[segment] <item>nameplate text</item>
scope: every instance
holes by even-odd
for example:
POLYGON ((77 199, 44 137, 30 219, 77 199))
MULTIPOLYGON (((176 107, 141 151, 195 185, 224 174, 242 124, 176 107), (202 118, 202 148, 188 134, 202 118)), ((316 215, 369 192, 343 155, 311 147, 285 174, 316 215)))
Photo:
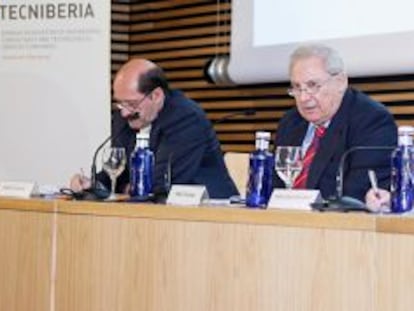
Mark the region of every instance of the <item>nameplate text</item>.
POLYGON ((303 210, 311 210, 311 206, 310 204, 321 201, 321 196, 319 190, 297 189, 274 189, 268 204, 268 208, 292 209, 303 210))
POLYGON ((172 186, 167 199, 167 204, 175 205, 194 206, 199 206, 202 202, 204 200, 208 199, 208 195, 206 187, 203 185, 172 185, 172 186))
POLYGON ((16 197, 21 198, 30 198, 35 188, 35 183, 31 182, 27 182, 7 181, 2 181, 4 182, 0 182, 0 196, 16 197))

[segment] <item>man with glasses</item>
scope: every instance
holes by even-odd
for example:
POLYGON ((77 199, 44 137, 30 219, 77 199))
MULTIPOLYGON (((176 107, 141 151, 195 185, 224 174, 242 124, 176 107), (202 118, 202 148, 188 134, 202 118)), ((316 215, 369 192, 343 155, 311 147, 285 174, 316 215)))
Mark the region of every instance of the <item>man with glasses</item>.
MULTIPOLYGON (((289 70, 291 85, 287 93, 295 99, 296 107, 288 111, 278 124, 276 135, 275 146, 302 146, 303 166, 302 171, 293 184, 295 188, 319 189, 326 200, 337 195, 336 178, 341 158, 346 151, 357 146, 395 146, 397 142, 397 128, 393 117, 382 104, 378 103, 361 92, 348 86, 348 79, 342 59, 336 51, 329 47, 321 45, 310 45, 297 48, 291 55, 289 70)), ((390 152, 378 150, 360 150, 350 153, 344 166, 343 194, 362 200, 370 186, 367 170, 372 169, 377 173, 379 185, 385 187, 389 184, 390 164, 390 152)), ((276 176, 276 187, 283 187, 283 182, 276 176)))
MULTIPOLYGON (((128 157, 134 149, 136 140, 136 131, 150 132, 149 147, 155 154, 154 193, 166 193, 171 183, 176 184, 198 184, 205 185, 211 198, 227 198, 238 193, 236 188, 227 171, 222 155, 221 148, 211 124, 201 107, 195 102, 185 97, 182 92, 170 89, 162 69, 150 61, 142 59, 133 59, 121 67, 115 77, 113 85, 114 97, 117 102, 118 111, 114 112, 112 131, 115 138, 113 144, 121 147, 125 147, 128 157)), ((71 189, 77 191, 90 187, 90 181, 79 175, 75 175, 71 181, 71 189)), ((129 164, 117 181, 117 192, 127 192, 129 180, 129 164)), ((110 178, 102 171, 96 178, 108 187, 110 178)))

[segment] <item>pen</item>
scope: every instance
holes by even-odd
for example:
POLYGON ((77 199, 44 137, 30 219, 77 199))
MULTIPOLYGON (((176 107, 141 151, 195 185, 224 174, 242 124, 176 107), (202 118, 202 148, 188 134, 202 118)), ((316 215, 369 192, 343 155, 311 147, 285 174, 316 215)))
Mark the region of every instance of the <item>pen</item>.
POLYGON ((80 184, 82 188, 83 188, 86 178, 86 176, 84 172, 83 168, 80 168, 80 184))
POLYGON ((377 178, 374 170, 368 170, 368 175, 370 182, 372 188, 376 197, 379 198, 379 192, 377 178))

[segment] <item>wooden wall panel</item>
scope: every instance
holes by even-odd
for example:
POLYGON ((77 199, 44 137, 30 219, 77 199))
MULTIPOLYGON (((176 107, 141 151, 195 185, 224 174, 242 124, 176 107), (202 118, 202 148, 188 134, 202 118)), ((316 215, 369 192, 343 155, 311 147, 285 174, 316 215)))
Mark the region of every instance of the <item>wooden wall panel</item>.
MULTIPOLYGON (((254 131, 265 130, 276 132, 278 122, 285 111, 294 105, 294 101, 285 93, 289 82, 234 86, 218 86, 208 82, 204 74, 204 68, 207 62, 217 55, 228 55, 230 45, 231 1, 185 0, 128 1, 112 0, 112 71, 115 72, 123 62, 132 57, 143 57, 154 61, 164 68, 172 87, 181 89, 190 97, 199 102, 205 110, 210 120, 214 122, 228 114, 239 110, 251 108, 258 112, 254 116, 241 116, 214 125, 222 145, 223 151, 251 151, 254 147, 254 131)), ((395 116, 399 124, 414 124, 414 72, 413 75, 350 79, 353 86, 366 92, 375 99, 383 102, 395 116)))
MULTIPOLYGON (((26 212, 3 208, 7 203, 2 202, 2 207, 0 210, 0 248, 1 252, 0 259, 0 310, 4 311, 13 310, 29 310, 33 311, 48 310, 52 310, 51 305, 51 295, 53 294, 51 282, 52 278, 52 241, 51 237, 53 225, 52 224, 53 218, 52 214, 27 211, 26 212)), ((45 203, 39 205, 50 205, 45 203)), ((35 207, 36 203, 31 206, 35 207)))
POLYGON ((370 232, 327 230, 287 227, 181 221, 140 218, 104 217, 85 215, 59 215, 59 230, 58 257, 60 261, 57 273, 60 277, 57 286, 57 311, 168 310, 193 311, 310 310, 360 310, 369 311, 376 310, 376 302, 372 294, 375 288, 374 234, 370 232))

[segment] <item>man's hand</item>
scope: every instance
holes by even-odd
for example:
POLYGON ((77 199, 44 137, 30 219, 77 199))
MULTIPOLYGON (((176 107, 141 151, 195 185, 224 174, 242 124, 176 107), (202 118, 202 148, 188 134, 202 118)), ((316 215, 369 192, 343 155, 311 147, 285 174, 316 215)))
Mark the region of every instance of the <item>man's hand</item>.
POLYGON ((367 193, 365 197, 366 204, 369 209, 374 212, 382 212, 389 211, 390 209, 390 192, 386 190, 382 189, 378 189, 377 191, 371 188, 367 193))
POLYGON ((83 190, 91 187, 91 180, 82 174, 76 174, 71 178, 70 183, 70 188, 75 192, 79 192, 83 190))

